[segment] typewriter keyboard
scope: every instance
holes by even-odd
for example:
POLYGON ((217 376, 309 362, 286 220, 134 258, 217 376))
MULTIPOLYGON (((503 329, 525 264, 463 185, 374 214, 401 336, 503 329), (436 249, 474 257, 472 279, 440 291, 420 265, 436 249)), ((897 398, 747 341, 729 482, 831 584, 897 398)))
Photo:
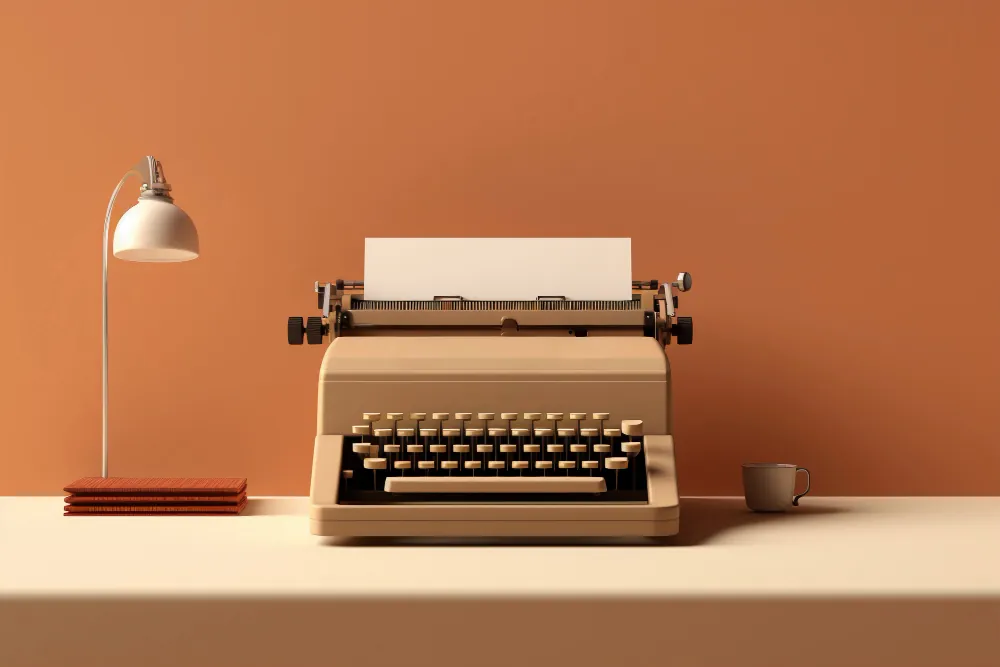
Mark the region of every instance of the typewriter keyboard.
POLYGON ((364 413, 345 440, 339 498, 340 503, 443 502, 528 502, 589 501, 646 502, 647 496, 644 452, 641 420, 625 420, 612 424, 607 413, 364 413))

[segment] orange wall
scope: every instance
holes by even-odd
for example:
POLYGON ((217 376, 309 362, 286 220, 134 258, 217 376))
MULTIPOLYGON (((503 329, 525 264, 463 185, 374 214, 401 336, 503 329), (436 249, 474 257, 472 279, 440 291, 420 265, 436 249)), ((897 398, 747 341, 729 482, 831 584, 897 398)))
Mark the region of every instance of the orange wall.
MULTIPOLYGON (((100 474, 100 237, 105 204, 121 174, 144 154, 155 154, 199 228, 204 256, 186 265, 111 264, 111 474, 116 475, 240 475, 256 494, 305 494, 308 489, 320 348, 285 344, 286 316, 315 314, 312 281, 362 277, 364 236, 631 235, 636 278, 664 278, 689 270, 696 288, 680 302, 698 327, 694 346, 673 349, 681 489, 684 494, 738 493, 741 460, 782 460, 811 467, 816 494, 1000 494, 998 231, 1000 3, 981 1, 718 2, 229 2, 184 0, 151 10, 134 1, 4 3, 0 13, 0 222, 3 232, 0 421, 0 493, 54 493, 77 476, 100 474)), ((120 214, 138 193, 133 179, 115 211, 120 214)))

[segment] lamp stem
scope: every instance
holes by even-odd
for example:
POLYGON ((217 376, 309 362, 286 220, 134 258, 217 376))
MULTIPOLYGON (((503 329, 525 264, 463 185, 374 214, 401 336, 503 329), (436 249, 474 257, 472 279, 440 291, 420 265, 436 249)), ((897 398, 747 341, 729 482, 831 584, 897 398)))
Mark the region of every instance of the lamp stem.
POLYGON ((108 239, 112 209, 118 193, 125 182, 135 171, 129 171, 122 178, 112 194, 105 217, 103 239, 103 259, 102 263, 103 277, 102 320, 103 329, 102 333, 103 351, 102 398, 102 477, 107 479, 108 473, 108 320, 108 239))

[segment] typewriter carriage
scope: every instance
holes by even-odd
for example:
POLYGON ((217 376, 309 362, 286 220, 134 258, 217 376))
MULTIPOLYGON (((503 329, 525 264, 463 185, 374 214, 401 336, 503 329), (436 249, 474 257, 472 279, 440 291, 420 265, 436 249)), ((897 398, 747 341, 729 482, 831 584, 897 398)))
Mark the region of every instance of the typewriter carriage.
POLYGON ((427 327, 440 328, 464 335, 597 335, 619 335, 637 327, 644 336, 655 338, 666 346, 676 337, 678 344, 691 344, 693 340, 693 323, 691 317, 675 316, 679 296, 672 291, 683 292, 692 289, 692 276, 682 271, 675 282, 661 283, 657 280, 633 281, 631 302, 575 301, 559 296, 538 296, 535 301, 489 301, 467 300, 460 296, 438 296, 428 301, 366 301, 363 295, 364 281, 314 282, 314 289, 322 315, 305 318, 294 316, 288 318, 288 344, 323 344, 324 338, 344 335, 407 335, 407 328, 417 328, 420 335, 428 335, 427 327))

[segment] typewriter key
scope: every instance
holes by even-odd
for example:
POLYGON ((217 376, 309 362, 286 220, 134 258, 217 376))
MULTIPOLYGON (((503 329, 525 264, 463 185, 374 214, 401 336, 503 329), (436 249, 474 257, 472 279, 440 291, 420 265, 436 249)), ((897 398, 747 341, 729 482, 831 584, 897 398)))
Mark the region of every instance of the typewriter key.
POLYGON ((628 467, 628 457, 609 457, 605 459, 605 467, 608 469, 620 470, 628 467))
POLYGON ((641 442, 635 441, 629 442, 623 442, 621 445, 622 452, 633 456, 638 454, 641 450, 641 442))
POLYGON ((386 459, 370 457, 365 459, 364 463, 364 467, 373 471, 373 476, 374 482, 373 487, 376 491, 378 488, 378 475, 377 471, 386 468, 386 459))
POLYGON ((643 436, 643 424, 642 420, 623 420, 622 422, 621 429, 622 433, 631 436, 643 436))
MULTIPOLYGON (((623 442, 621 446, 623 452, 630 458, 636 457, 641 450, 641 442, 635 441, 631 442, 623 442)), ((637 487, 637 474, 638 466, 634 465, 630 466, 632 470, 632 487, 634 491, 637 487)))
POLYGON ((610 457, 605 459, 605 465, 606 469, 610 469, 615 471, 615 490, 617 491, 619 486, 618 479, 619 475, 619 471, 628 467, 628 459, 625 457, 610 457))

